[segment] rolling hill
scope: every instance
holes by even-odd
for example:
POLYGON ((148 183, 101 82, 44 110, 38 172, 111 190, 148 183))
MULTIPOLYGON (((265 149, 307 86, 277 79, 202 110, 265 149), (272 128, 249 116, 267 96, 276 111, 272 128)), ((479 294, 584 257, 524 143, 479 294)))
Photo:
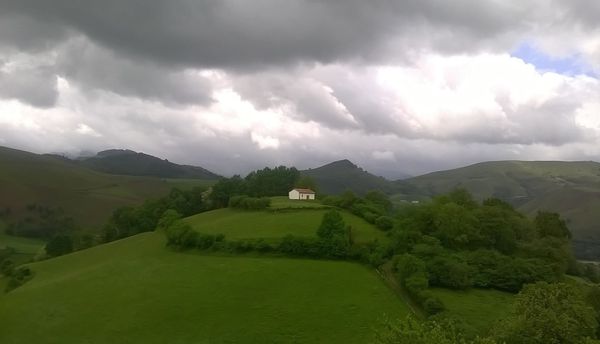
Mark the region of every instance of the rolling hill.
POLYGON ((600 162, 563 162, 541 161, 536 162, 518 161, 498 161, 481 163, 457 169, 432 173, 402 181, 411 185, 420 190, 424 194, 431 196, 447 192, 457 187, 463 187, 470 191, 479 200, 490 197, 496 197, 509 202, 525 213, 533 216, 539 210, 556 211, 566 218, 573 235, 576 254, 583 259, 600 259, 600 168, 600 162))
POLYGON ((76 164, 101 172, 111 174, 139 176, 150 176, 162 178, 178 178, 191 179, 216 180, 221 177, 201 167, 177 164, 147 154, 135 152, 130 150, 122 150, 114 149, 100 152, 95 156, 76 160, 76 164))
POLYGON ((372 190, 378 190, 389 193, 399 192, 406 185, 401 182, 393 183, 382 177, 376 176, 364 170, 348 160, 340 160, 320 167, 301 171, 301 174, 312 177, 317 184, 321 193, 330 194, 339 194, 347 190, 351 190, 356 193, 363 194, 372 190))
POLYGON ((204 256, 200 254, 175 252, 165 248, 165 239, 161 233, 147 233, 45 261, 29 264, 36 276, 24 285, 6 294, 0 294, 0 337, 3 343, 302 343, 364 343, 372 340, 373 330, 385 316, 391 319, 405 318, 409 310, 372 269, 355 263, 334 261, 260 257, 204 256))
POLYGON ((39 155, 9 148, 0 147, 0 210, 10 209, 10 218, 14 219, 24 215, 27 205, 34 204, 42 205, 54 208, 59 207, 63 208, 66 214, 73 217, 78 224, 91 227, 98 227, 104 223, 115 208, 122 206, 140 204, 146 199, 160 196, 166 194, 170 189, 170 185, 165 181, 156 178, 110 175, 93 171, 75 164, 48 156, 39 155))

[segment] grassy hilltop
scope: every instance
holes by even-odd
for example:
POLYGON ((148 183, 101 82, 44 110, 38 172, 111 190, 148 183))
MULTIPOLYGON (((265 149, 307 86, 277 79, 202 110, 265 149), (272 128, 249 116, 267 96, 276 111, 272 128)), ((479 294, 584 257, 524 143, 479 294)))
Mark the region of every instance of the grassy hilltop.
POLYGON ((403 318, 408 312, 407 308, 382 282, 374 271, 355 263, 297 259, 202 256, 194 253, 179 253, 165 249, 163 236, 158 233, 147 233, 65 256, 29 265, 36 274, 32 280, 16 290, 0 296, 0 332, 3 343, 108 343, 284 343, 364 343, 370 341, 373 327, 378 325, 384 314, 391 318, 403 318))
MULTIPOLYGON (((329 208, 318 203, 307 201, 297 201, 287 202, 287 197, 274 197, 270 210, 261 211, 250 211, 225 208, 199 214, 186 219, 197 231, 207 234, 223 234, 230 239, 241 239, 262 238, 271 241, 276 241, 286 235, 292 235, 302 237, 315 237, 317 229, 323 216, 329 208)), ((387 240, 385 234, 374 226, 363 219, 346 211, 341 212, 345 223, 352 227, 354 237, 357 243, 365 243, 376 239, 380 241, 387 240)))

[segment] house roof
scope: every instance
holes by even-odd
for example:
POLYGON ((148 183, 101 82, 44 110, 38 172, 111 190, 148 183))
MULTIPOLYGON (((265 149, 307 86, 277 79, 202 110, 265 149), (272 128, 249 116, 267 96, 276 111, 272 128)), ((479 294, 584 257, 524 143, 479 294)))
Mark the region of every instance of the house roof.
POLYGON ((301 193, 314 194, 316 193, 314 191, 310 189, 299 188, 295 188, 292 190, 295 190, 301 193))

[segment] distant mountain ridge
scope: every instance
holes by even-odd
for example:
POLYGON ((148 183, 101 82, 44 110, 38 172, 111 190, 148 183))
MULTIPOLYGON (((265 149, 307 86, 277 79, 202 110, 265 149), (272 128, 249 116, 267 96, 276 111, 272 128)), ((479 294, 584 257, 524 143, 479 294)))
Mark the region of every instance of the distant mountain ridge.
POLYGON ((374 175, 364 170, 345 158, 344 160, 336 161, 316 168, 301 171, 301 174, 312 177, 317 184, 321 193, 330 194, 338 194, 347 190, 351 190, 359 194, 363 194, 371 190, 377 190, 389 192, 395 188, 395 185, 385 178, 374 175))
POLYGON ((164 178, 177 178, 196 179, 215 180, 220 178, 220 176, 202 167, 176 164, 165 159, 161 159, 154 156, 126 149, 112 149, 99 152, 94 156, 81 158, 77 160, 79 165, 101 172, 111 174, 139 176, 148 176, 164 178))

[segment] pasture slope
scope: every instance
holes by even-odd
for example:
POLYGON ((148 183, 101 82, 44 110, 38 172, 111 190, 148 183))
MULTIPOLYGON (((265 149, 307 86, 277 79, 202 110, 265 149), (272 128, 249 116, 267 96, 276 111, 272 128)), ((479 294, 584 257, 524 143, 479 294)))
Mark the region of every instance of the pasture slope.
POLYGON ((409 312, 404 305, 371 269, 356 263, 299 259, 204 256, 194 252, 184 253, 171 251, 164 246, 165 240, 161 233, 147 233, 53 259, 28 265, 35 273, 33 280, 7 294, 0 295, 0 342, 8 344, 31 343, 338 343, 366 343, 372 338, 372 331, 384 316, 394 319, 405 317, 409 312))
POLYGON ((157 178, 126 176, 109 175, 93 171, 79 166, 73 163, 50 156, 39 155, 3 147, 0 148, 0 209, 10 208, 12 216, 16 218, 23 214, 27 205, 32 203, 53 207, 62 207, 68 215, 73 217, 79 225, 96 228, 104 224, 114 209, 121 206, 141 204, 146 199, 165 195, 170 189, 169 183, 157 178))
MULTIPOLYGON (((295 201, 289 202, 281 197, 274 197, 271 208, 263 211, 250 211, 227 208, 215 210, 199 214, 185 219, 196 231, 207 234, 223 234, 229 239, 243 239, 262 238, 273 242, 287 235, 292 235, 300 237, 315 237, 323 216, 330 208, 314 201, 295 201)), ((356 243, 366 243, 376 239, 380 241, 387 240, 385 233, 363 219, 344 210, 339 210, 346 224, 350 226, 356 243)))

